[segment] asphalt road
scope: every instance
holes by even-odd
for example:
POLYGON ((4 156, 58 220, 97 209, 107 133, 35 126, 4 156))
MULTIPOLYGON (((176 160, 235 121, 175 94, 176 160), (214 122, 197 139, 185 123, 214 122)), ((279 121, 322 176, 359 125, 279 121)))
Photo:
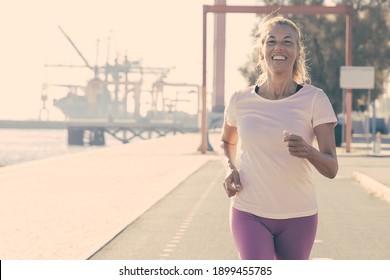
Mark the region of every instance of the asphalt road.
POLYGON ((124 259, 128 260, 135 259, 142 260, 173 259, 194 260, 203 259, 207 260, 224 259, 238 259, 230 234, 228 215, 230 201, 224 193, 221 183, 225 174, 220 162, 214 160, 208 162, 173 191, 151 208, 143 215, 123 231, 90 259, 98 259, 113 260, 124 259))
MULTIPOLYGON (((228 221, 229 201, 222 188, 221 183, 225 174, 220 161, 212 159, 188 178, 174 190, 152 207, 143 215, 125 229, 109 243, 89 259, 118 260, 151 260, 164 259, 187 260, 234 260, 238 257, 231 238, 228 221)), ((315 242, 310 259, 362 260, 390 260, 390 204, 368 194, 355 182, 346 176, 339 176, 332 180, 327 179, 314 172, 314 178, 317 190, 319 205, 319 226, 315 242)))

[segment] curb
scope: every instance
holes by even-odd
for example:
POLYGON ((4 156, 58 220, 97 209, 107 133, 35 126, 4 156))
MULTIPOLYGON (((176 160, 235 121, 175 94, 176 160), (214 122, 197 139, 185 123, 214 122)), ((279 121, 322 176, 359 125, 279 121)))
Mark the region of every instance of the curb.
POLYGON ((352 173, 352 179, 353 179, 359 183, 369 194, 379 198, 385 201, 390 203, 390 187, 387 186, 362 173, 356 171, 352 173))

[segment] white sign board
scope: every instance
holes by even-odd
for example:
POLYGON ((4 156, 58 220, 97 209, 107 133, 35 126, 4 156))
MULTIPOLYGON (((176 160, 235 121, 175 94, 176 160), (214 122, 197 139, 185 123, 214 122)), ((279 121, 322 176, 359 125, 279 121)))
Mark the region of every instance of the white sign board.
POLYGON ((365 67, 357 66, 341 66, 340 71, 340 87, 343 89, 373 89, 375 80, 374 76, 375 68, 370 66, 365 67))

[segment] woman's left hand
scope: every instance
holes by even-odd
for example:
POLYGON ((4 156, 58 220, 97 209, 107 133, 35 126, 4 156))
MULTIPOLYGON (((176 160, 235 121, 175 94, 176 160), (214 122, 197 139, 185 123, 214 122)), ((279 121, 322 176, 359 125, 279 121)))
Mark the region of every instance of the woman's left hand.
POLYGON ((283 133, 284 135, 284 142, 286 142, 290 155, 300 158, 310 158, 310 157, 313 153, 313 147, 307 143, 305 141, 301 136, 296 135, 287 133, 283 133))

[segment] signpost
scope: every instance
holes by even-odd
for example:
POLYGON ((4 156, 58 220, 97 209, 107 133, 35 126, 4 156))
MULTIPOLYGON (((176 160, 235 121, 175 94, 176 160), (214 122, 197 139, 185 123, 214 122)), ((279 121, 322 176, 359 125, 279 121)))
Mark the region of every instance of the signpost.
MULTIPOLYGON (((348 119, 347 122, 352 123, 351 115, 349 113, 345 118, 344 98, 346 88, 347 89, 368 89, 368 101, 370 104, 371 94, 371 89, 373 89, 375 85, 375 71, 374 67, 368 66, 341 66, 340 71, 340 86, 343 90, 343 107, 344 123, 345 125, 346 118, 348 119)), ((376 126, 376 117, 375 102, 373 105, 373 110, 372 137, 373 141, 375 140, 376 126)), ((350 136, 351 135, 347 135, 346 140, 347 151, 349 150, 350 140, 350 136)), ((342 127, 342 134, 344 138, 344 125, 342 127)), ((351 132, 347 131, 348 134, 351 132)))
POLYGON ((368 66, 341 66, 340 71, 340 87, 343 89, 368 89, 370 90, 374 88, 374 71, 375 71, 374 67, 368 66))

